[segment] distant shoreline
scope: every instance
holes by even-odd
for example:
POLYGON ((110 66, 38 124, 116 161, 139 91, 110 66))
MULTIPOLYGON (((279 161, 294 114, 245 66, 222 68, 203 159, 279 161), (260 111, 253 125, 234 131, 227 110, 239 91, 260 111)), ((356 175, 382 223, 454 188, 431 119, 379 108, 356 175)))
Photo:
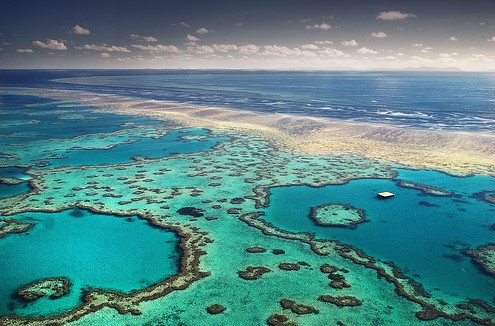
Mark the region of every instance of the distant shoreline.
POLYGON ((418 129, 373 123, 352 122, 328 118, 319 118, 286 114, 254 112, 246 110, 211 107, 211 108, 160 100, 141 100, 119 96, 79 91, 27 88, 0 88, 1 92, 16 92, 78 103, 93 106, 98 110, 120 114, 134 114, 175 121, 183 125, 211 129, 226 129, 255 134, 269 140, 280 150, 301 154, 352 154, 390 162, 400 166, 416 169, 428 169, 441 171, 456 175, 485 174, 495 176, 495 133, 485 132, 455 131, 418 129))

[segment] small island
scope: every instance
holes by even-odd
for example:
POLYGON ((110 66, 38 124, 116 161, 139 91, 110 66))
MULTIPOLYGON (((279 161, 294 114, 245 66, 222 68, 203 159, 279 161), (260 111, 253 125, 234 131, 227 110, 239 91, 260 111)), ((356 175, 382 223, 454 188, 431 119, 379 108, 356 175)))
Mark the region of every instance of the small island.
POLYGON ((346 204, 339 204, 334 203, 330 204, 326 204, 319 206, 311 207, 310 212, 310 217, 317 225, 350 228, 355 228, 357 224, 362 223, 367 221, 363 210, 354 207, 346 204))
POLYGON ((49 299, 57 299, 69 293, 70 289, 71 283, 68 279, 61 277, 57 277, 55 278, 49 278, 36 281, 29 284, 20 289, 16 292, 16 296, 21 299, 25 301, 34 301, 47 295, 49 295, 49 299))

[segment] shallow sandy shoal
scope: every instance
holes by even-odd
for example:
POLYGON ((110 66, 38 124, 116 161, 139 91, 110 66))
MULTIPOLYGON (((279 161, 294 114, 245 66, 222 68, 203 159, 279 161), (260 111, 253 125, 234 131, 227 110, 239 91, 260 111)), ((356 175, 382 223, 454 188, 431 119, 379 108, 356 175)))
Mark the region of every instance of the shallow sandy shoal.
POLYGON ((77 101, 84 105, 91 105, 104 110, 119 114, 136 114, 175 121, 182 125, 212 129, 224 129, 252 133, 268 139, 280 150, 298 154, 334 154, 351 153, 369 158, 389 161, 409 168, 438 170, 458 175, 465 175, 477 173, 495 176, 495 132, 475 132, 419 129, 382 124, 353 122, 327 118, 320 118, 282 114, 273 114, 236 109, 213 107, 203 107, 166 101, 146 100, 76 91, 28 89, 19 88, 25 92, 37 92, 39 96, 50 97, 61 100, 77 101))

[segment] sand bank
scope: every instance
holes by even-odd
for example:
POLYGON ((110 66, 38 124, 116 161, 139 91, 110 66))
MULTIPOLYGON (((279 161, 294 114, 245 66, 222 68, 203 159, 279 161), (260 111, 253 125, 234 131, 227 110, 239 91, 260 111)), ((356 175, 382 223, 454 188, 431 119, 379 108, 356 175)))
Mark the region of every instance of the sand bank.
POLYGON ((417 129, 390 125, 355 122, 333 119, 281 114, 273 114, 236 109, 213 107, 204 107, 165 101, 145 100, 75 91, 33 90, 31 91, 62 100, 75 100, 85 105, 91 105, 120 114, 139 114, 161 119, 173 120, 183 125, 213 129, 226 129, 252 133, 270 139, 278 149, 299 154, 332 154, 353 153, 370 158, 388 161, 414 169, 433 169, 460 175, 476 173, 495 175, 495 133, 417 129))
POLYGON ((474 173, 495 175, 495 133, 448 131, 417 129, 380 124, 360 123, 331 119, 278 114, 270 114, 223 108, 209 108, 165 102, 151 102, 146 105, 137 106, 130 103, 118 106, 118 111, 124 113, 135 113, 175 120, 183 124, 207 128, 234 129, 255 133, 271 139, 279 149, 300 154, 331 154, 352 153, 375 159, 380 159, 419 169, 433 169, 463 175, 474 173))

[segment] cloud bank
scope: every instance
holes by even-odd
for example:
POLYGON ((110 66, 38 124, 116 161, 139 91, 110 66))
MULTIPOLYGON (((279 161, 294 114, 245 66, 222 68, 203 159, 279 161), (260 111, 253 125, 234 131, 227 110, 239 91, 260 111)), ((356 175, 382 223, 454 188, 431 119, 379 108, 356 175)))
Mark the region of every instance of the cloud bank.
POLYGON ((384 12, 380 12, 376 19, 381 20, 387 21, 402 20, 404 19, 417 17, 416 15, 408 13, 403 13, 399 11, 382 11, 384 12))
POLYGON ((48 39, 46 42, 42 42, 37 40, 32 42, 32 44, 38 47, 47 49, 56 50, 67 50, 67 48, 64 42, 52 39, 48 39))
POLYGON ((92 33, 89 30, 89 29, 84 28, 77 24, 73 27, 72 31, 74 34, 83 35, 89 35, 92 33))
POLYGON ((135 34, 130 34, 131 39, 140 40, 147 42, 155 42, 159 41, 154 37, 150 36, 142 36, 135 34))
POLYGON ((371 37, 378 38, 385 38, 389 36, 386 33, 382 32, 374 32, 370 34, 371 37))
POLYGON ((305 29, 310 29, 325 30, 329 30, 333 27, 329 24, 325 23, 319 23, 321 24, 307 25, 306 25, 305 29))

